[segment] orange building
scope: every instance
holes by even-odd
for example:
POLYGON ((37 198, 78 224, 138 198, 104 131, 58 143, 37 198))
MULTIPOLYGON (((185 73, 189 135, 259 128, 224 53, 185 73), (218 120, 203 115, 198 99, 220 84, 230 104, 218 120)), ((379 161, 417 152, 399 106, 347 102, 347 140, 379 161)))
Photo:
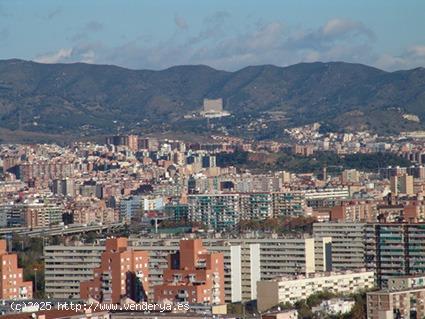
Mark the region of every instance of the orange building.
POLYGON ((344 201, 339 205, 335 206, 331 209, 330 218, 331 221, 348 222, 373 222, 377 220, 378 210, 377 203, 372 201, 356 200, 352 200, 348 201, 344 201))
POLYGON ((18 268, 17 254, 11 254, 7 252, 7 244, 5 240, 0 240, 0 299, 4 300, 17 299, 32 299, 32 281, 23 281, 23 272, 22 268, 18 268))
POLYGON ((121 299, 126 297, 138 302, 147 300, 148 282, 148 262, 149 260, 148 253, 144 251, 135 251, 128 248, 127 238, 110 238, 106 240, 106 248, 101 257, 101 263, 99 267, 94 269, 94 279, 80 283, 80 295, 82 299, 92 298, 100 302, 107 303, 120 303, 121 299))
POLYGON ((193 240, 180 240, 180 250, 174 254, 169 255, 168 260, 168 267, 163 274, 163 284, 154 287, 154 296, 155 302, 186 302, 192 304, 224 304, 224 268, 223 255, 220 253, 210 253, 205 250, 201 239, 193 240))

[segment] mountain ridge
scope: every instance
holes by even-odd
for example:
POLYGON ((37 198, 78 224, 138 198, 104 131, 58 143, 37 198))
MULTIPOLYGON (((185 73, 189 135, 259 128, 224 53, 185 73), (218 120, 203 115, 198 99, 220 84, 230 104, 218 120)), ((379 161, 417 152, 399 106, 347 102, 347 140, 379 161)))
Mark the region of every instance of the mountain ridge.
POLYGON ((365 129, 384 134, 391 134, 407 130, 419 130, 424 128, 425 114, 425 68, 388 72, 363 64, 340 62, 323 62, 301 63, 285 67, 270 65, 248 66, 236 71, 223 71, 204 65, 189 65, 175 66, 162 70, 134 70, 112 65, 78 63, 62 64, 46 64, 16 59, 0 60, 0 128, 58 134, 84 135, 113 133, 119 125, 122 131, 146 133, 169 131, 216 133, 218 128, 232 134, 260 138, 280 138, 285 127, 316 122, 324 123, 339 130, 356 130, 365 129), (201 110, 203 98, 215 98, 222 97, 226 108, 233 116, 213 121, 214 125, 207 127, 205 120, 199 119, 188 120, 183 116, 201 110), (286 118, 278 121, 264 114, 277 111, 284 113, 286 118), (248 129, 261 117, 267 125, 257 130, 248 129), (420 123, 407 120, 403 117, 406 113, 418 116, 420 123))

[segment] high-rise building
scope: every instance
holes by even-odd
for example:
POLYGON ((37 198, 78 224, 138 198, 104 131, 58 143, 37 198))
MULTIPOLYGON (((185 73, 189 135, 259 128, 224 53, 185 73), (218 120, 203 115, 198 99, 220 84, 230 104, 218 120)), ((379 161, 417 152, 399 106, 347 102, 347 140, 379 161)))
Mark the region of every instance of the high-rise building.
POLYGON ((366 225, 365 242, 366 254, 365 259, 366 263, 366 267, 376 273, 377 283, 380 288, 387 288, 389 280, 393 277, 403 275, 420 275, 425 273, 425 223, 408 224, 394 223, 372 223, 366 225))
MULTIPOLYGON (((223 254, 224 266, 224 279, 225 301, 230 303, 231 302, 247 301, 256 299, 256 281, 260 280, 261 276, 260 259, 260 245, 253 243, 245 243, 242 241, 231 241, 215 239, 203 239, 203 247, 209 252, 218 252, 223 254)), ((168 255, 179 251, 179 238, 160 240, 153 238, 140 238, 132 242, 134 248, 149 251, 150 259, 149 263, 150 269, 149 279, 151 287, 162 284, 163 275, 163 271, 168 268, 168 255)))
POLYGON ((93 277, 93 269, 99 266, 101 260, 101 256, 105 249, 104 245, 91 245, 76 244, 72 245, 52 245, 44 247, 45 277, 45 291, 47 296, 51 298, 67 299, 76 298, 80 298, 80 283, 89 280, 93 277))
POLYGON ((189 219, 193 222, 197 222, 217 231, 228 229, 231 229, 237 226, 241 218, 241 212, 240 207, 239 194, 203 194, 199 195, 188 195, 189 215, 189 219))
POLYGON ((387 179, 389 179, 393 176, 398 176, 404 174, 406 174, 408 168, 402 167, 397 166, 395 167, 390 166, 386 168, 380 168, 379 171, 381 177, 387 179))
POLYGON ((168 268, 164 270, 163 277, 163 284, 154 287, 154 298, 155 302, 162 302, 166 301, 177 302, 186 302, 192 304, 222 304, 225 302, 224 297, 224 266, 223 255, 220 253, 210 253, 206 251, 200 239, 191 239, 189 240, 180 240, 180 250, 174 254, 170 254, 168 260, 168 268))
POLYGON ((6 240, 0 240, 0 299, 4 300, 17 299, 32 299, 32 281, 23 281, 23 272, 22 268, 18 268, 17 254, 7 253, 7 244, 6 240))
POLYGON ((390 185, 392 194, 396 195, 400 194, 407 195, 414 195, 413 180, 413 176, 407 175, 408 174, 403 174, 401 175, 391 176, 390 181, 390 185))
POLYGON ((52 185, 52 192, 59 195, 66 196, 71 196, 71 197, 75 196, 76 191, 75 187, 75 183, 73 179, 69 178, 65 178, 67 179, 59 179, 53 180, 52 185))
POLYGON ((105 250, 102 254, 100 267, 94 269, 94 278, 88 281, 81 282, 80 289, 80 297, 83 299, 93 298, 104 303, 119 303, 125 296, 137 302, 143 300, 147 300, 148 284, 148 276, 149 272, 148 263, 149 260, 148 253, 143 251, 135 251, 127 247, 127 238, 108 238, 105 244, 105 250))
MULTIPOLYGON (((330 271, 332 252, 332 243, 328 238, 278 237, 265 236, 254 238, 203 238, 203 246, 210 253, 222 253, 224 262, 224 280, 225 302, 236 302, 253 300, 257 299, 256 282, 261 279, 265 280, 284 275, 309 274, 319 271, 330 271)), ((46 246, 44 255, 45 259, 45 270, 46 292, 51 298, 79 298, 80 291, 79 286, 81 281, 86 281, 93 278, 93 270, 101 263, 101 254, 105 249, 104 245, 88 245, 77 244, 66 246, 62 245, 46 246)), ((168 255, 179 251, 179 238, 151 238, 142 237, 132 239, 129 245, 136 251, 146 251, 149 255, 149 288, 148 295, 152 296, 152 287, 162 284, 163 271, 168 268, 168 255)))
POLYGON ((364 241, 365 231, 365 223, 346 223, 327 222, 323 223, 313 223, 313 235, 316 240, 321 240, 328 237, 332 238, 332 246, 331 250, 332 270, 336 271, 353 270, 365 268, 365 245, 364 241))

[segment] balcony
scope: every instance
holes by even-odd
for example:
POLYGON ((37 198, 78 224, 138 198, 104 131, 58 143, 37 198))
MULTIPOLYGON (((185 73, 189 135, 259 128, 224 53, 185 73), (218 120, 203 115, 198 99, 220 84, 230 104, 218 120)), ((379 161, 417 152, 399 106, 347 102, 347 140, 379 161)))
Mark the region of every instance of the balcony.
POLYGON ((185 299, 189 297, 189 295, 187 291, 183 290, 181 291, 179 291, 177 295, 178 298, 181 299, 185 299))
POLYGON ((206 261, 204 260, 199 260, 196 265, 196 268, 201 269, 205 269, 206 267, 206 261))

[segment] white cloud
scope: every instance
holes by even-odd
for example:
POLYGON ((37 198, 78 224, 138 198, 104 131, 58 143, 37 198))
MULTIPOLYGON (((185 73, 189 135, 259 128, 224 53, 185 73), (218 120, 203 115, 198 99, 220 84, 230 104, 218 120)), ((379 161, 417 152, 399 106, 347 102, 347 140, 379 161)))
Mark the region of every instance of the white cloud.
POLYGON ((417 46, 413 46, 408 49, 408 53, 414 56, 419 57, 424 57, 425 59, 425 45, 415 45, 417 46))
POLYGON ((413 45, 405 50, 401 54, 397 56, 389 54, 383 54, 378 57, 376 61, 375 65, 381 68, 389 70, 408 69, 415 68, 419 66, 425 66, 425 45, 413 45))
POLYGON ((57 51, 52 53, 48 53, 43 55, 38 56, 35 60, 36 62, 43 63, 55 63, 62 62, 68 58, 71 57, 73 50, 72 48, 62 48, 57 51))
MULTIPOLYGON (((280 21, 251 24, 238 31, 228 32, 231 21, 227 12, 217 12, 204 19, 204 25, 197 34, 192 32, 183 38, 176 31, 166 41, 144 40, 142 36, 115 46, 108 46, 100 42, 91 42, 86 39, 81 39, 71 48, 62 48, 56 52, 40 55, 36 60, 44 63, 67 62, 74 62, 79 61, 89 63, 114 64, 135 69, 163 69, 174 65, 187 64, 206 64, 219 69, 234 70, 250 65, 267 64, 273 64, 283 66, 301 62, 330 61, 342 61, 369 64, 388 70, 425 65, 425 45, 416 45, 408 48, 398 56, 386 54, 377 54, 374 49, 374 33, 360 22, 337 18, 328 21, 314 29, 292 29, 280 21)), ((175 15, 174 20, 177 31, 187 27, 186 21, 175 15)))
POLYGON ((354 33, 366 35, 370 37, 374 36, 372 31, 367 28, 361 23, 356 21, 349 20, 347 19, 335 18, 328 21, 324 25, 321 30, 324 36, 338 36, 345 35, 349 33, 354 33))
POLYGON ((81 55, 81 62, 88 63, 95 63, 96 61, 96 55, 94 51, 92 50, 88 50, 90 51, 83 52, 81 55))

